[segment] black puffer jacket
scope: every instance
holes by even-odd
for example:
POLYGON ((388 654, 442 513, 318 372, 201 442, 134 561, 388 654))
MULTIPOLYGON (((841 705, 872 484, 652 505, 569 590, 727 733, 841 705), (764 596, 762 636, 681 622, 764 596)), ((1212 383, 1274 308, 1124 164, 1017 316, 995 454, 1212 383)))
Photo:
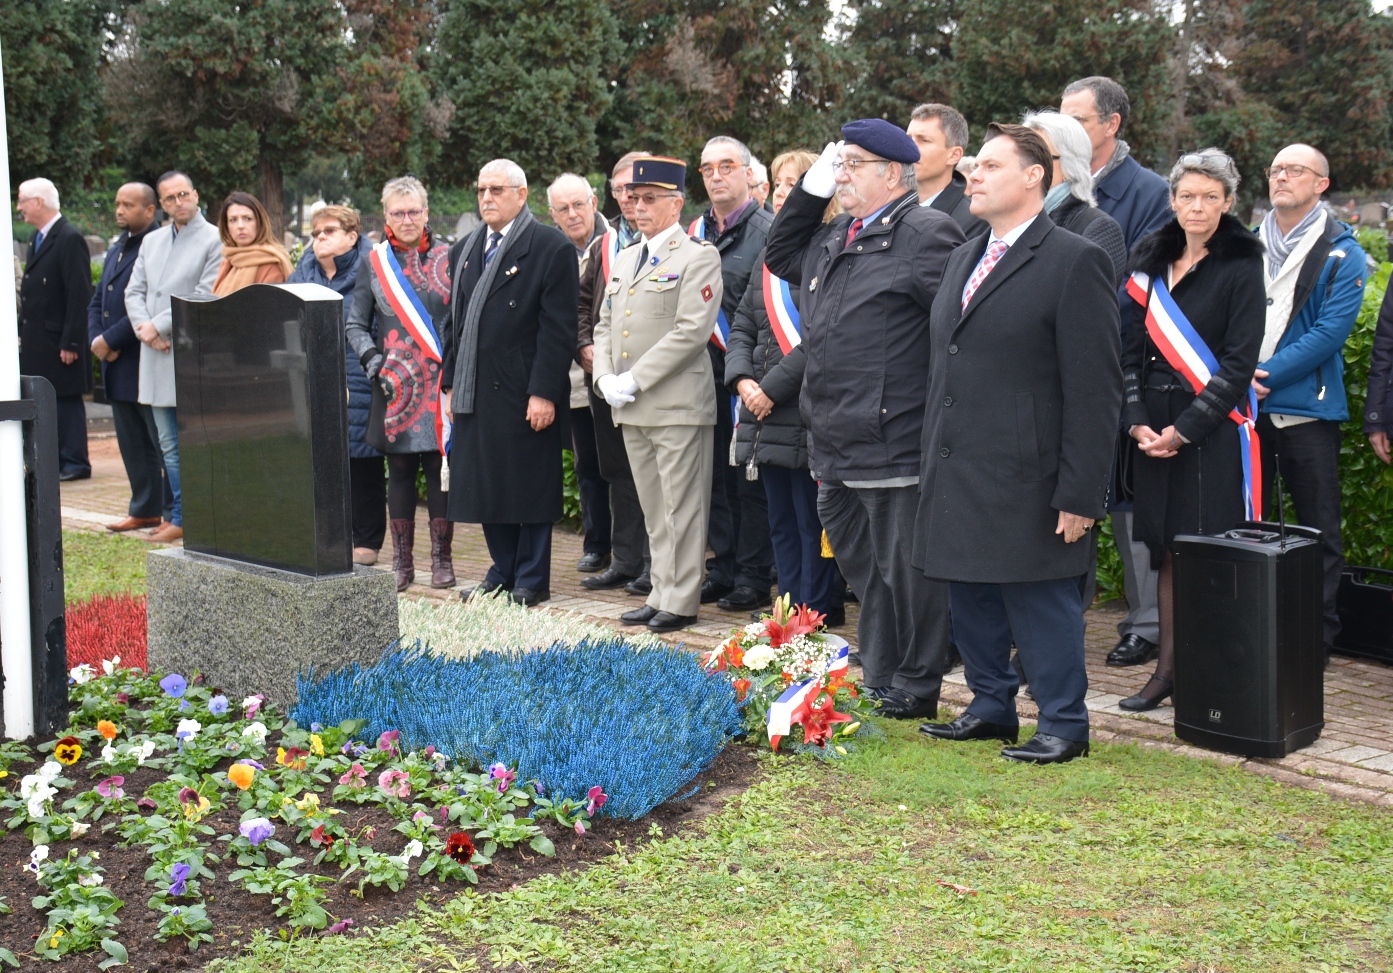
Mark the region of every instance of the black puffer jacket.
POLYGON ((756 464, 803 470, 808 468, 807 438, 799 413, 799 397, 806 361, 803 346, 799 344, 786 356, 772 331, 763 286, 763 255, 761 251, 757 271, 753 274, 733 320, 725 358, 725 385, 731 393, 738 396, 738 383, 747 378, 755 380, 774 403, 774 410, 761 422, 740 401, 735 453, 735 463, 744 466, 754 456, 756 464))

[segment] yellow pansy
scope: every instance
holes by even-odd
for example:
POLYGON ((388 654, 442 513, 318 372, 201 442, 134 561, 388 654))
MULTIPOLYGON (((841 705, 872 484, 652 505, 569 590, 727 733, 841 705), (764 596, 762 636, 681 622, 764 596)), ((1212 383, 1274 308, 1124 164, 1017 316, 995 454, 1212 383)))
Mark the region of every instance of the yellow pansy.
POLYGON ((311 751, 315 756, 324 757, 325 751, 322 739, 318 734, 311 734, 310 739, 311 751))

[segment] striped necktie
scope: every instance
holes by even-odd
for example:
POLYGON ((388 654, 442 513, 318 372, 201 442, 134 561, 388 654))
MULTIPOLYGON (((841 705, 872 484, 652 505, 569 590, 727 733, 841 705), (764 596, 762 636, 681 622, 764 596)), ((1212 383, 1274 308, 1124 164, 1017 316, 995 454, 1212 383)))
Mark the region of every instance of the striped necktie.
POLYGON ((1010 246, 1003 240, 997 240, 990 245, 981 261, 963 290, 961 307, 964 311, 978 288, 1010 246))
POLYGON ((502 239, 502 234, 497 231, 493 231, 490 236, 489 240, 489 244, 484 255, 484 265, 486 266, 496 254, 500 243, 502 239))

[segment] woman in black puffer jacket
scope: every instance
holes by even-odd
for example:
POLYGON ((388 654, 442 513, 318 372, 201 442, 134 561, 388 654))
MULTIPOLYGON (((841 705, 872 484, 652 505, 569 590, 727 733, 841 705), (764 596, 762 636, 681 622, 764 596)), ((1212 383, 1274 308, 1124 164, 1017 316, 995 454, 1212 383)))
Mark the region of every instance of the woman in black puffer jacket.
MULTIPOLYGON (((782 343, 771 325, 772 301, 786 310, 788 319, 796 320, 795 288, 783 289, 763 264, 763 255, 732 321, 726 354, 725 386, 738 398, 738 422, 730 460, 761 480, 767 497, 770 535, 777 566, 780 592, 791 594, 793 604, 804 604, 827 615, 828 626, 843 624, 845 584, 832 558, 822 558, 822 528, 817 512, 817 486, 808 469, 807 434, 800 419, 799 398, 806 360, 796 330, 781 326, 782 343)), ((779 155, 770 168, 775 188, 773 199, 776 213, 789 189, 816 159, 812 153, 799 151, 779 155)))

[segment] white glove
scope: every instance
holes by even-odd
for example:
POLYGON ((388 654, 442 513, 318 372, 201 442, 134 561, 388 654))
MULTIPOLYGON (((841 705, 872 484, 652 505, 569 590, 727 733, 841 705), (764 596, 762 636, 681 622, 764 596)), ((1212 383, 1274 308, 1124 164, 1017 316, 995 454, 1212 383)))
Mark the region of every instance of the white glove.
POLYGON ((818 158, 804 176, 802 186, 805 191, 814 196, 830 199, 836 190, 836 172, 833 167, 844 145, 844 141, 828 143, 818 158))
POLYGON ((596 383, 598 389, 612 409, 616 409, 627 403, 634 401, 634 395, 621 391, 622 386, 619 375, 608 374, 600 377, 596 383))
POLYGON ((638 383, 633 377, 631 371, 627 371, 617 376, 618 386, 618 391, 623 395, 629 396, 631 400, 640 389, 638 383))

